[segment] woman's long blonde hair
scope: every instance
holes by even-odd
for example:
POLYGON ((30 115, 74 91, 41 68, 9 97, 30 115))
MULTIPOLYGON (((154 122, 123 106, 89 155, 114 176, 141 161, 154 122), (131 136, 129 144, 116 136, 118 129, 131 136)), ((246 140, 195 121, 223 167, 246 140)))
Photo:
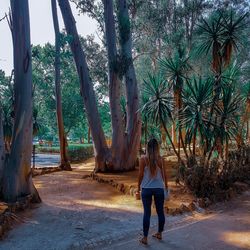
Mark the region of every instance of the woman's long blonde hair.
POLYGON ((156 176, 156 172, 158 164, 158 160, 160 156, 159 147, 159 145, 156 139, 155 138, 148 140, 146 154, 148 158, 149 162, 149 167, 152 178, 156 176))

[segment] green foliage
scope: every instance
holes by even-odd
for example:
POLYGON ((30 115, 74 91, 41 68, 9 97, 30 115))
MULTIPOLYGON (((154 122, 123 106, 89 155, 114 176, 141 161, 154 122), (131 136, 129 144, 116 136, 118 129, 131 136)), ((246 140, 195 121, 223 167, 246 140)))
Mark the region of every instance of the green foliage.
MULTIPOLYGON (((71 162, 82 162, 92 157, 93 157, 94 153, 93 146, 92 144, 69 144, 69 146, 67 148, 68 155, 71 162)), ((45 146, 39 146, 37 147, 36 148, 37 152, 44 153, 60 153, 60 147, 58 146, 47 147, 45 146)))
POLYGON ((208 198, 213 201, 223 200, 227 199, 229 195, 228 192, 235 182, 240 181, 249 181, 250 171, 250 150, 249 146, 247 147, 243 147, 233 152, 230 152, 228 162, 220 164, 216 159, 211 162, 209 166, 196 163, 189 168, 184 170, 184 175, 185 183, 192 192, 198 197, 204 198, 208 198))
POLYGON ((12 76, 10 77, 5 76, 5 74, 1 69, 0 71, 0 104, 3 114, 2 112, 3 118, 3 128, 5 140, 10 140, 10 139, 12 135, 12 131, 14 112, 14 106, 13 108, 14 100, 14 92, 13 87, 12 76))
POLYGON ((180 125, 186 129, 186 142, 191 143, 192 138, 197 135, 198 130, 201 137, 202 143, 208 135, 207 133, 208 115, 208 111, 212 101, 212 96, 213 84, 212 80, 208 78, 206 79, 198 78, 198 79, 194 77, 192 80, 185 82, 187 83, 183 93, 183 107, 181 111, 180 120, 180 125))
POLYGON ((183 49, 180 49, 175 55, 174 57, 162 59, 159 59, 159 61, 161 68, 160 68, 162 73, 168 80, 171 84, 173 88, 174 92, 180 89, 182 89, 184 81, 188 79, 188 74, 189 72, 192 68, 190 64, 189 63, 189 58, 184 55, 185 54, 183 49))
POLYGON ((238 16, 232 9, 229 14, 225 11, 217 11, 211 14, 207 20, 203 18, 200 24, 198 24, 198 28, 197 32, 199 36, 200 45, 199 46, 199 52, 207 54, 211 51, 212 53, 212 69, 216 72, 220 72, 223 65, 226 66, 230 65, 233 50, 236 51, 239 49, 238 44, 240 44, 242 38, 242 34, 246 26, 245 20, 248 14, 245 14, 238 16))
POLYGON ((148 80, 144 80, 144 84, 143 89, 145 97, 147 101, 142 108, 141 112, 143 113, 145 117, 158 124, 164 121, 165 122, 172 120, 172 116, 173 104, 170 94, 167 81, 160 75, 153 75, 149 74, 148 76, 148 80))
POLYGON ((241 112, 239 111, 242 111, 241 102, 241 96, 238 94, 233 93, 233 92, 232 88, 225 88, 227 89, 223 89, 223 95, 221 101, 222 102, 217 103, 215 108, 217 119, 218 117, 216 126, 217 125, 214 132, 215 132, 214 136, 217 137, 221 138, 222 143, 226 141, 228 142, 231 139, 235 138, 238 132, 238 124, 240 117, 241 112))
MULTIPOLYGON (((42 138, 50 137, 57 138, 56 104, 55 96, 54 75, 54 58, 55 54, 54 47, 49 43, 44 46, 34 46, 32 50, 33 60, 33 72, 34 94, 34 108, 39 111, 36 115, 35 124, 39 124, 39 130, 37 135, 42 138)), ((67 43, 70 38, 63 33, 61 35, 61 49, 60 53, 61 65, 61 82, 62 102, 65 132, 71 136, 81 138, 87 138, 88 130, 88 125, 86 119, 81 95, 79 89, 79 81, 72 55, 67 43)), ((85 51, 91 77, 94 83, 97 95, 100 102, 100 108, 106 105, 107 107, 106 97, 108 94, 108 89, 106 68, 107 62, 104 49, 100 45, 95 42, 93 37, 90 36, 86 39, 80 38, 85 51)), ((104 117, 103 123, 106 128, 105 131, 110 133, 109 121, 104 117)), ((105 114, 107 114, 107 110, 105 110, 105 114)))

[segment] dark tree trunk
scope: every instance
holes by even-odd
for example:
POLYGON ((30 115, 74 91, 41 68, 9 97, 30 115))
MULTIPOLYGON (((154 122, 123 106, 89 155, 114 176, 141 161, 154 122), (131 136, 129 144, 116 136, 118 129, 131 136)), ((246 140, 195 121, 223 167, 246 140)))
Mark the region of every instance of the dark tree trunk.
POLYGON ((136 163, 139 148, 140 144, 141 130, 141 121, 139 113, 139 94, 135 71, 133 63, 132 54, 132 41, 128 9, 127 0, 117 0, 118 11, 119 37, 120 44, 122 56, 122 62, 124 70, 126 93, 127 107, 127 115, 125 145, 124 153, 126 161, 126 169, 128 170, 134 168, 136 163))
POLYGON ((178 153, 178 151, 177 151, 175 146, 169 133, 166 126, 163 118, 161 116, 160 118, 160 122, 163 127, 170 142, 172 146, 173 150, 177 157, 179 163, 181 163, 184 167, 185 165, 185 164, 183 160, 182 160, 180 155, 178 153))
POLYGON ((61 87, 60 70, 60 33, 58 19, 57 11, 56 0, 51 0, 52 12, 53 20, 55 35, 55 81, 56 103, 56 108, 57 120, 59 137, 60 147, 60 157, 61 162, 59 167, 64 170, 72 170, 67 155, 66 142, 66 138, 64 130, 63 116, 62 109, 61 87))
POLYGON ((107 167, 111 161, 111 156, 107 146, 103 130, 101 126, 101 122, 100 117, 98 111, 97 104, 92 82, 89 75, 89 71, 87 65, 84 52, 81 45, 76 27, 76 23, 72 13, 70 5, 68 0, 58 0, 64 22, 67 33, 71 38, 70 42, 69 42, 73 56, 75 61, 80 82, 80 87, 83 100, 86 110, 87 118, 91 129, 92 137, 95 149, 96 165, 96 170, 106 171, 107 167))
POLYGON ((91 140, 91 133, 90 126, 88 126, 88 144, 90 144, 91 140))
POLYGON ((6 202, 15 202, 20 197, 24 197, 28 195, 32 195, 32 202, 40 202, 41 200, 32 180, 31 167, 32 143, 32 83, 31 52, 30 36, 29 15, 28 0, 24 0, 20 1, 16 0, 12 0, 11 5, 13 26, 13 30, 14 64, 14 114, 15 114, 11 148, 10 155, 6 167, 4 168, 3 187, 3 197, 6 202))
POLYGON ((2 183, 3 183, 2 180, 4 167, 5 155, 5 147, 4 140, 3 129, 2 112, 1 105, 0 108, 0 195, 1 197, 2 183))
POLYGON ((148 139, 147 138, 148 130, 148 126, 147 119, 145 119, 145 123, 144 134, 144 139, 145 149, 146 151, 148 139))

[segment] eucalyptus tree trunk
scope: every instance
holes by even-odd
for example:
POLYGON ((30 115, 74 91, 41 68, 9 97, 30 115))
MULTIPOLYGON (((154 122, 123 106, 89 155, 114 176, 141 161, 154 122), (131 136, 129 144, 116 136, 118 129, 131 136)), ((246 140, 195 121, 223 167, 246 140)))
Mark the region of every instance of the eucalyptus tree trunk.
POLYGON ((104 10, 105 28, 106 44, 108 53, 109 75, 109 94, 111 115, 112 131, 112 144, 111 148, 112 158, 112 163, 114 170, 121 170, 125 167, 124 156, 124 130, 123 117, 120 103, 121 95, 121 80, 119 74, 119 63, 116 44, 116 38, 115 23, 113 7, 113 1, 108 0, 104 0, 104 10))
POLYGON ((95 149, 96 166, 96 170, 102 171, 106 171, 108 166, 112 160, 107 145, 101 123, 100 117, 98 111, 97 104, 92 82, 91 82, 84 52, 81 45, 76 27, 76 23, 68 0, 58 0, 64 22, 67 33, 71 38, 70 42, 69 42, 71 49, 76 65, 77 71, 79 76, 81 93, 86 110, 87 117, 90 128, 95 149))
POLYGON ((57 11, 56 0, 51 0, 51 3, 53 20, 55 35, 55 82, 56 104, 56 108, 57 120, 59 137, 60 147, 60 165, 59 167, 64 170, 72 170, 67 155, 66 143, 67 145, 66 136, 64 130, 63 116, 62 109, 61 87, 60 68, 60 33, 58 19, 57 11))
POLYGON ((126 96, 127 104, 127 117, 125 137, 125 144, 124 153, 126 161, 126 170, 133 169, 135 166, 137 157, 140 144, 141 130, 141 121, 139 113, 139 97, 138 88, 135 71, 133 63, 132 54, 132 41, 130 23, 128 9, 127 0, 117 0, 118 12, 119 36, 121 51, 122 61, 124 72, 122 72, 125 77, 126 96))
POLYGON ((1 197, 2 183, 3 183, 2 180, 4 167, 5 155, 5 147, 4 142, 3 127, 3 123, 2 110, 0 105, 0 195, 1 197))
POLYGON ((3 197, 6 202, 15 202, 20 197, 24 197, 31 194, 33 202, 40 202, 41 200, 32 180, 31 166, 32 144, 32 80, 31 55, 30 32, 28 0, 11 0, 12 20, 12 32, 13 36, 14 58, 14 122, 12 139, 10 155, 6 167, 4 168, 3 187, 3 197))

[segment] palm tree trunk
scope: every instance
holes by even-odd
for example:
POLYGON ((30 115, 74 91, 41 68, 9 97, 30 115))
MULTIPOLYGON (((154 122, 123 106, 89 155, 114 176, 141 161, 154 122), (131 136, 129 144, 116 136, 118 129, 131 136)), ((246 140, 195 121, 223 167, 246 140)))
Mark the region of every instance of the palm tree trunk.
POLYGON ((167 129, 164 121, 162 117, 160 117, 160 121, 165 131, 168 138, 169 139, 175 153, 179 162, 182 163, 183 166, 185 166, 185 164, 183 160, 181 158, 177 151, 173 142, 169 133, 167 129))
POLYGON ((183 149, 184 152, 185 154, 187 160, 189 157, 186 147, 185 143, 184 143, 182 131, 180 135, 180 139, 183 149))
POLYGON ((226 139, 225 150, 225 161, 227 162, 228 161, 229 149, 229 144, 228 139, 226 139))
POLYGON ((72 170, 67 155, 66 142, 66 138, 64 130, 63 116, 62 109, 61 91, 60 66, 60 33, 58 20, 57 11, 56 0, 51 0, 52 12, 53 20, 55 35, 55 82, 56 104, 56 108, 57 120, 59 137, 60 147, 60 152, 61 162, 59 167, 64 170, 72 170))
POLYGON ((32 202, 42 202, 32 180, 31 167, 32 143, 32 74, 30 34, 29 13, 28 0, 23 0, 21 1, 11 0, 12 20, 12 28, 14 53, 14 94, 15 98, 14 109, 14 123, 13 132, 10 155, 6 167, 4 168, 3 189, 3 197, 6 202, 16 202, 19 197, 24 197, 30 195, 32 196, 32 202))
POLYGON ((80 84, 80 89, 84 104, 85 105, 88 122, 90 127, 95 150, 96 166, 95 171, 106 171, 108 167, 110 162, 112 161, 110 152, 107 145, 101 123, 100 117, 98 111, 96 99, 94 91, 93 85, 90 78, 85 56, 85 54, 82 48, 79 37, 76 27, 76 23, 68 0, 58 0, 64 22, 67 33, 71 38, 69 43, 71 48, 72 53, 76 64, 77 71, 79 76, 80 84))
POLYGON ((181 128, 179 122, 181 104, 180 103, 180 95, 181 91, 179 88, 178 91, 177 90, 175 95, 176 99, 175 101, 176 101, 177 114, 178 128, 178 153, 180 157, 181 141, 181 128))
POLYGON ((182 128, 180 124, 180 119, 182 104, 182 99, 181 95, 182 93, 182 89, 178 89, 180 90, 177 93, 177 100, 178 114, 179 130, 179 137, 178 148, 179 146, 178 150, 179 156, 180 154, 180 148, 182 143, 183 150, 185 154, 187 160, 188 158, 189 157, 184 143, 182 131, 182 128))
POLYGON ((212 158, 212 153, 213 153, 216 147, 216 141, 209 152, 206 163, 207 167, 209 164, 211 156, 212 158))
POLYGON ((250 98, 249 96, 246 102, 246 106, 244 114, 241 119, 241 125, 238 133, 236 142, 237 142, 238 147, 240 147, 244 142, 243 137, 242 135, 245 124, 247 123, 250 117, 250 98))
POLYGON ((250 132, 249 123, 249 119, 247 122, 247 138, 246 138, 248 142, 249 144, 250 142, 250 132))
POLYGON ((193 152, 192 153, 195 158, 196 152, 196 145, 197 131, 197 126, 195 126, 193 137, 193 152))

